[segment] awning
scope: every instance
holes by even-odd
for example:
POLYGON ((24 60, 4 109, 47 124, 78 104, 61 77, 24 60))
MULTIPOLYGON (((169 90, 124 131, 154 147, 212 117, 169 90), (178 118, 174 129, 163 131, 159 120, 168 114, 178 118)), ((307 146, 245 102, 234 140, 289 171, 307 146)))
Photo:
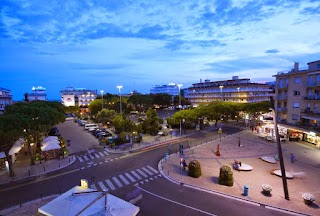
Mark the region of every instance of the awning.
POLYGON ((49 143, 46 145, 41 146, 41 151, 48 151, 57 149, 61 149, 61 146, 59 144, 55 143, 49 143))
POLYGON ((320 117, 314 116, 308 116, 302 115, 301 118, 312 120, 320 121, 320 117))
POLYGON ((25 139, 21 138, 19 139, 18 139, 12 147, 9 152, 9 155, 12 155, 19 152, 23 146, 24 142, 24 140, 25 139))
POLYGON ((58 141, 58 137, 56 136, 50 136, 46 137, 43 141, 43 142, 55 140, 56 141, 58 141))

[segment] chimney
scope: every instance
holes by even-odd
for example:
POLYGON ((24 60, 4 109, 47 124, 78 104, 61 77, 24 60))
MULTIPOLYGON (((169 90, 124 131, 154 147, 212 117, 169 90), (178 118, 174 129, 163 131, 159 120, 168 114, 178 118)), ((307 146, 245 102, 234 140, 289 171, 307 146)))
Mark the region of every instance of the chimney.
POLYGON ((294 64, 294 69, 293 70, 294 72, 298 72, 299 70, 299 64, 300 63, 296 62, 294 64))

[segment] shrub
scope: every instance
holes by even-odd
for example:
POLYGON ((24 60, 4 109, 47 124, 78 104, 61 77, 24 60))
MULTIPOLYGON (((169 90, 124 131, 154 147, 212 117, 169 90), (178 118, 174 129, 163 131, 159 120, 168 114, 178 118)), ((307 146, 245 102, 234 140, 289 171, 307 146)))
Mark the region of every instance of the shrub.
POLYGON ((229 186, 233 186, 234 183, 233 174, 231 167, 227 165, 223 165, 220 169, 219 178, 219 184, 229 186))
POLYGON ((195 160, 191 161, 188 165, 188 175, 192 177, 197 178, 201 176, 202 175, 201 170, 200 162, 198 160, 195 160))

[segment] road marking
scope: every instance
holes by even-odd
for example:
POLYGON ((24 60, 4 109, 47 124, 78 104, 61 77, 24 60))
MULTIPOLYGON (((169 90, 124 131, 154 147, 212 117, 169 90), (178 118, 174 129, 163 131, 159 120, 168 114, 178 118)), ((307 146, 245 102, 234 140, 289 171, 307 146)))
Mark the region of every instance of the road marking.
POLYGON ((81 167, 81 170, 85 169, 85 167, 81 167))
POLYGON ((98 164, 94 163, 93 166, 96 166, 98 164))
POLYGON ((118 160, 120 158, 115 158, 115 160, 118 160))
POLYGON ((115 190, 116 188, 115 187, 109 179, 105 180, 107 184, 111 190, 115 190))
POLYGON ((139 186, 135 186, 138 188, 146 193, 147 193, 154 196, 167 201, 171 202, 184 207, 200 212, 204 214, 213 216, 217 216, 217 215, 204 211, 200 209, 195 208, 191 206, 185 205, 187 204, 180 203, 176 201, 163 197, 153 193, 139 187, 139 186))
POLYGON ((95 159, 90 153, 89 156, 91 159, 95 159))
POLYGON ((148 174, 151 176, 154 174, 146 168, 144 167, 142 167, 142 171, 143 170, 148 174))
POLYGON ((91 166, 92 165, 88 165, 87 168, 90 168, 91 166))
POLYGON ((99 164, 102 164, 104 162, 99 162, 99 164))
POLYGON ((150 178, 148 179, 152 181, 153 179, 154 178, 150 178))
POLYGON ((98 184, 102 190, 103 191, 108 191, 108 188, 106 188, 102 181, 99 181, 98 184))
POLYGON ((106 160, 105 163, 109 162, 110 161, 106 160))
POLYGON ((78 160, 81 162, 83 162, 83 159, 80 157, 78 157, 78 160))
POLYGON ((109 154, 107 151, 103 151, 103 152, 107 157, 109 154))
POLYGON ((109 160, 112 161, 113 161, 113 159, 109 160))
POLYGON ((144 181, 148 182, 148 179, 147 179, 144 181))
POLYGON ((148 176, 143 172, 139 169, 136 169, 138 173, 139 172, 143 177, 147 178, 148 176))
POLYGON ((99 153, 102 157, 105 156, 105 155, 100 152, 99 153))
POLYGON ((88 161, 90 159, 86 156, 83 156, 86 161, 88 161))
POLYGON ((148 165, 147 167, 151 170, 156 174, 160 173, 155 169, 152 167, 148 165))
POLYGON ((129 173, 125 173, 126 176, 134 183, 136 181, 129 173))
POLYGON ((127 181, 127 180, 123 175, 119 175, 120 179, 127 185, 131 184, 127 181))
POLYGON ((131 171, 132 174, 139 180, 143 179, 134 171, 131 171))
POLYGON ((95 154, 96 158, 99 158, 101 156, 95 153, 94 156, 95 154))
POLYGON ((114 181, 120 188, 124 186, 121 184, 121 183, 116 177, 112 177, 112 178, 114 181))
POLYGON ((143 180, 142 182, 141 180, 140 184, 144 184, 143 180))

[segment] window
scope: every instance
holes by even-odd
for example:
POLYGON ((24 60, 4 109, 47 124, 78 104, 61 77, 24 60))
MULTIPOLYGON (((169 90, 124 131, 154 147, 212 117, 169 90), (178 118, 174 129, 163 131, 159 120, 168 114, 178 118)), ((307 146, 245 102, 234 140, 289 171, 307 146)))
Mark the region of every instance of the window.
POLYGON ((308 104, 307 102, 307 108, 310 108, 311 107, 309 102, 308 104))
POLYGON ((320 80, 320 74, 317 74, 316 77, 316 81, 319 82, 320 80))
POLYGON ((297 84, 301 83, 301 77, 295 77, 294 79, 294 83, 297 84))
POLYGON ((317 64, 317 69, 320 69, 320 64, 317 64))
POLYGON ((293 102, 293 108, 299 108, 299 102, 293 102))
POLYGON ((318 108, 318 104, 316 102, 314 105, 314 109, 317 110, 318 108))
POLYGON ((300 96, 300 91, 294 90, 294 94, 292 95, 296 96, 300 96))
POLYGON ((295 114, 292 114, 292 120, 299 120, 299 115, 295 114))

